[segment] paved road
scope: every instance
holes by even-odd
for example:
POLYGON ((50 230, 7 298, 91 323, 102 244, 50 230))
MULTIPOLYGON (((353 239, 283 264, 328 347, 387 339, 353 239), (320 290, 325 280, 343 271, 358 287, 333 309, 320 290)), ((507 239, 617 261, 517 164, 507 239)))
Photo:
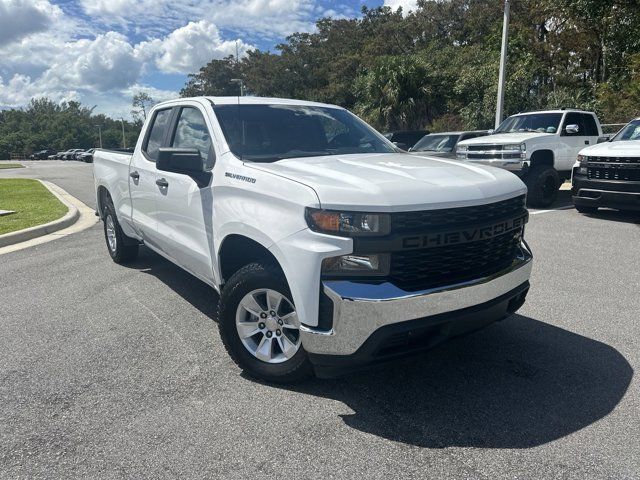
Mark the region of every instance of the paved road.
MULTIPOLYGON (((131 268, 117 266, 108 258, 99 225, 70 237, 0 257, 0 477, 5 478, 332 478, 576 478, 640 478, 640 387, 634 370, 640 367, 640 262, 638 221, 610 211, 589 218, 567 209, 532 215, 526 234, 536 256, 531 295, 520 314, 475 334, 448 343, 423 356, 338 380, 314 381, 288 389, 264 385, 243 377, 226 355, 216 332, 213 290, 147 250, 131 268)), ((41 162, 29 172, 48 178, 92 205, 90 165, 41 162)))

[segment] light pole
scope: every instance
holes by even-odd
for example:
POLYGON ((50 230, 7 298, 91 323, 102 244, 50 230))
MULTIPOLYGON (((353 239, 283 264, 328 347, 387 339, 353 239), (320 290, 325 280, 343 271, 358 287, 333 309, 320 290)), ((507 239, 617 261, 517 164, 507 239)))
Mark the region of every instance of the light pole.
POLYGON ((230 79, 230 83, 239 84, 240 92, 240 96, 244 96, 244 81, 241 79, 234 78, 236 79, 230 79))
POLYGON ((120 117, 122 128, 122 133, 123 149, 126 149, 125 130, 124 123, 124 119, 121 117, 120 117))
POLYGON ((99 148, 103 148, 101 132, 101 125, 93 125, 98 128, 99 132, 99 148))
POLYGON ((500 66, 498 84, 497 104, 495 122, 496 130, 502 121, 504 101, 505 72, 507 56, 508 36, 509 14, 510 5, 509 0, 505 0, 504 7, 504 14, 501 53, 500 66))

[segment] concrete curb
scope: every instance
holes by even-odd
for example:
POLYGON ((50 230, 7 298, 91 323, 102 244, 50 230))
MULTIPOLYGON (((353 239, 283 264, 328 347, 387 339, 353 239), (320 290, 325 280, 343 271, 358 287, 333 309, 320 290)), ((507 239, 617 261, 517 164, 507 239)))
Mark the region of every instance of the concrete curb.
POLYGON ((60 218, 48 223, 1 235, 0 236, 0 248, 29 240, 61 230, 75 223, 79 217, 79 210, 64 197, 68 195, 64 190, 46 181, 39 180, 56 198, 68 208, 67 213, 60 218))

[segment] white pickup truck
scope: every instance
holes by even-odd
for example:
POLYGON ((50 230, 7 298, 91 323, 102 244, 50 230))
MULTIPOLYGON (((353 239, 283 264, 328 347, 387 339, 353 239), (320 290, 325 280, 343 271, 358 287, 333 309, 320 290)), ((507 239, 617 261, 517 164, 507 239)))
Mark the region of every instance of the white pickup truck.
POLYGON ((115 262, 133 261, 141 243, 183 268, 220 292, 218 322, 223 344, 236 363, 251 375, 274 382, 295 381, 314 372, 319 376, 334 376, 353 368, 425 348, 509 316, 523 304, 528 290, 532 256, 523 238, 528 213, 525 207, 526 186, 510 172, 444 159, 417 157, 403 153, 376 131, 344 109, 335 106, 292 100, 243 97, 200 97, 166 102, 153 107, 132 155, 102 150, 94 152, 94 172, 97 200, 109 253, 115 262))
POLYGON ((527 203, 533 207, 549 207, 556 199, 560 185, 571 176, 572 168, 581 149, 604 140, 600 123, 595 113, 577 110, 551 110, 523 113, 507 117, 491 135, 460 142, 456 148, 457 159, 506 169, 521 177, 528 187, 527 203))
POLYGON ((581 150, 573 169, 572 184, 572 199, 577 210, 583 213, 595 213, 599 207, 608 207, 626 211, 640 211, 640 118, 636 118, 630 122, 608 141, 581 150))

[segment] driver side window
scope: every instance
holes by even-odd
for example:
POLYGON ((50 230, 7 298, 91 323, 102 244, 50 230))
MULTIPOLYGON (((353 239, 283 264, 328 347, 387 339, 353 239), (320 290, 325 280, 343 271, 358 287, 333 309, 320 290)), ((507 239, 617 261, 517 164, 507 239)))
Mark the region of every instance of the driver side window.
POLYGON ((584 126, 582 120, 582 114, 575 112, 570 112, 566 115, 562 131, 562 135, 567 136, 584 136, 586 135, 584 126), (566 131, 566 127, 570 125, 578 125, 578 133, 570 133, 566 131))
POLYGON ((191 107, 182 107, 176 127, 171 146, 177 148, 194 148, 199 151, 205 170, 212 170, 215 158, 210 135, 204 118, 202 114, 197 108, 191 107))

